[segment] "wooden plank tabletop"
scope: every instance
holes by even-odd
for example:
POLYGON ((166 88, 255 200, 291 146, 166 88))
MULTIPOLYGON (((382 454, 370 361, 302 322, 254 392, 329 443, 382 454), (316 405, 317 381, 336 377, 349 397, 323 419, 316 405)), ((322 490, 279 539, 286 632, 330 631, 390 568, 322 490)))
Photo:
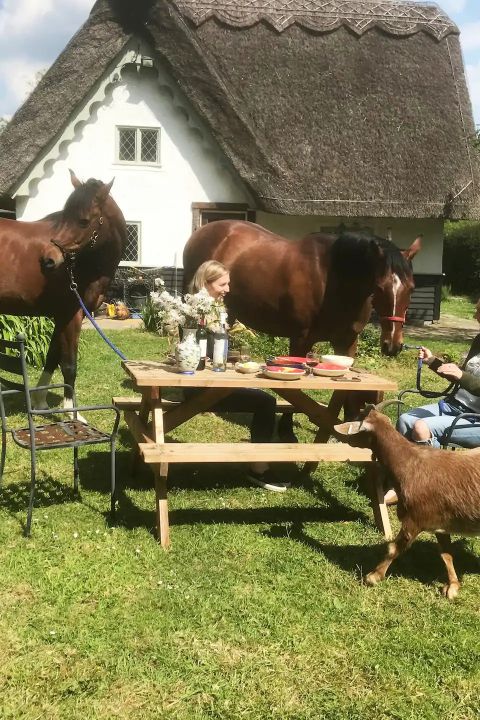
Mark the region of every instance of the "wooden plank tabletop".
POLYGON ((349 370, 344 376, 337 379, 317 376, 303 376, 294 380, 276 380, 265 377, 260 373, 254 374, 242 374, 229 367, 225 372, 216 372, 208 368, 191 375, 181 374, 173 367, 161 362, 149 361, 123 361, 122 365, 137 387, 160 387, 243 388, 279 388, 297 390, 339 390, 393 392, 399 391, 395 381, 380 377, 363 371, 349 370), (358 377, 359 381, 353 379, 358 377))

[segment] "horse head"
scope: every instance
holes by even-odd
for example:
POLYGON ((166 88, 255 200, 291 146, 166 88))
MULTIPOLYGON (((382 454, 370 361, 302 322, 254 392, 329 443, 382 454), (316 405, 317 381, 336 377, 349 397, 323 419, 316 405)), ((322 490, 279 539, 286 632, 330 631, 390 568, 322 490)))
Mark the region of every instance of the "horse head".
POLYGON ((414 284, 411 261, 421 248, 421 239, 419 235, 408 249, 401 251, 392 243, 386 240, 378 242, 379 258, 378 269, 372 303, 380 321, 381 329, 381 353, 388 356, 396 356, 402 348, 403 342, 403 327, 414 284))
POLYGON ((52 246, 47 254, 43 255, 41 263, 43 271, 51 271, 58 267, 68 256, 73 257, 78 252, 88 246, 93 247, 101 237, 102 227, 105 221, 105 213, 113 180, 107 184, 93 178, 84 183, 80 182, 71 169, 70 174, 74 190, 67 200, 63 209, 55 218, 53 225, 55 236, 50 239, 52 246))

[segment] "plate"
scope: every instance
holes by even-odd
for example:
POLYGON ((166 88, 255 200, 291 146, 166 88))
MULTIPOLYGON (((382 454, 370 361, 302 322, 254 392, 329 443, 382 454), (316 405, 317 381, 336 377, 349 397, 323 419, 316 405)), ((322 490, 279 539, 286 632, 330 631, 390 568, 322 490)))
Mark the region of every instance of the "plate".
POLYGON ((277 380, 295 380, 305 375, 305 370, 301 368, 291 367, 286 367, 276 366, 268 367, 263 369, 263 375, 269 378, 277 380))
POLYGON ((318 376, 333 377, 339 377, 343 375, 347 372, 347 368, 331 363, 323 362, 325 363, 320 363, 312 368, 314 374, 318 376))
POLYGON ((257 373, 261 369, 261 365, 259 363, 252 361, 247 362, 237 362, 235 365, 235 370, 238 372, 248 374, 253 373, 257 373))

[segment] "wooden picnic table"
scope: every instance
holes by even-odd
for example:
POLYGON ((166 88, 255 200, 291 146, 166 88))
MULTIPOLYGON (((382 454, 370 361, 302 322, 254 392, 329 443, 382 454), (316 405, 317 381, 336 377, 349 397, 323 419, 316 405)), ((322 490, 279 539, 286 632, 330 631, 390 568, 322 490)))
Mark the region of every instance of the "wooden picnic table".
POLYGON ((114 403, 124 411, 125 418, 142 458, 153 467, 155 481, 157 531, 162 547, 167 548, 170 543, 167 492, 168 467, 170 463, 202 462, 303 461, 307 463, 352 461, 368 463, 372 489, 372 505, 377 526, 388 539, 392 536, 378 464, 369 449, 351 447, 347 444, 327 442, 345 398, 345 392, 374 391, 380 401, 384 392, 398 390, 396 382, 362 371, 350 370, 341 378, 303 376, 292 381, 271 379, 258 374, 242 374, 229 367, 225 372, 215 372, 208 368, 193 375, 184 375, 165 363, 149 361, 126 361, 121 364, 142 396, 135 398, 113 398, 114 403), (167 443, 165 435, 197 414, 209 411, 216 403, 238 388, 255 388, 272 390, 292 407, 291 411, 305 414, 318 428, 315 440, 309 443, 167 443), (203 391, 179 402, 170 402, 161 396, 165 388, 198 388, 203 391), (328 404, 321 403, 307 394, 307 390, 326 390, 332 393, 328 404))

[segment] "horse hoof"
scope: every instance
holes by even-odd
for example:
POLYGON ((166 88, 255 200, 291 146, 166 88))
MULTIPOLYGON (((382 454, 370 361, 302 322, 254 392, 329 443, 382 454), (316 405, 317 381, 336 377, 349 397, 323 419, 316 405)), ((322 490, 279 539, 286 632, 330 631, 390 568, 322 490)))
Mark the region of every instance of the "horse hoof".
POLYGON ((459 583, 453 583, 449 584, 447 583, 442 587, 441 591, 443 596, 447 599, 451 601, 455 599, 459 592, 460 587, 459 583))
POLYGON ((376 586, 375 585, 379 582, 380 582, 382 578, 381 578, 379 573, 375 571, 374 571, 370 573, 365 577, 365 584, 370 587, 376 586))

